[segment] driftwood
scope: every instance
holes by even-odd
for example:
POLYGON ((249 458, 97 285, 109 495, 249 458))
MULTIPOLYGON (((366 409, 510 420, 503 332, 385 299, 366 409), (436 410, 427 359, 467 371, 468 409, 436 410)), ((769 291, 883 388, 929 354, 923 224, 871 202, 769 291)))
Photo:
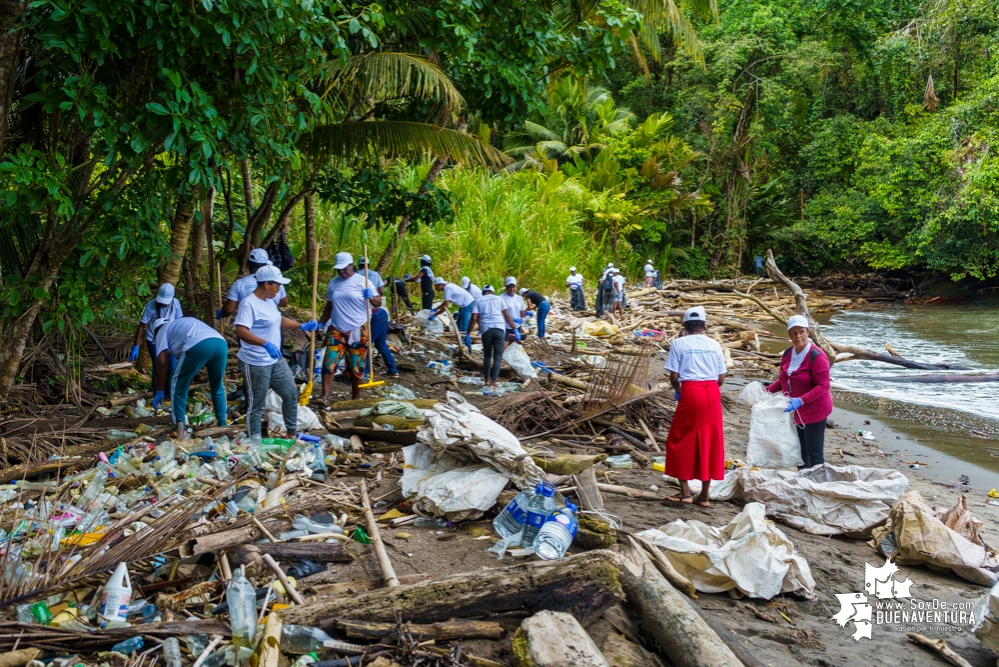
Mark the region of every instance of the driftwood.
MULTIPOLYGON (((452 619, 447 621, 432 624, 420 625, 407 623, 403 626, 406 634, 416 640, 422 641, 430 639, 442 641, 465 639, 487 639, 496 640, 503 637, 505 629, 497 622, 452 619)), ((344 620, 337 620, 336 627, 345 632, 348 638, 358 638, 377 639, 392 636, 399 628, 397 623, 344 620)))
POLYGON ((263 634, 257 648, 257 659, 255 663, 258 667, 277 667, 281 659, 280 642, 283 624, 282 618, 279 613, 270 613, 266 619, 263 634))
MULTIPOLYGON (((195 537, 184 542, 179 545, 179 553, 183 558, 210 552, 215 552, 250 543, 264 537, 263 532, 253 524, 216 533, 195 537)), ((292 526, 292 520, 279 519, 268 522, 267 527, 270 532, 278 532, 289 530, 292 526)))
POLYGON ((907 633, 908 638, 917 643, 926 646, 935 650, 946 660, 957 667, 972 667, 970 663, 950 648, 944 639, 931 639, 917 633, 907 633))
POLYGON ((563 612, 542 611, 523 621, 512 642, 513 663, 518 667, 608 667, 608 664, 597 646, 575 618, 563 612))
POLYGON ((329 562, 336 563, 348 563, 354 560, 354 555, 348 552, 339 544, 292 542, 282 542, 274 544, 244 544, 230 553, 236 557, 240 564, 245 564, 244 560, 252 554, 268 554, 278 560, 287 561, 300 560, 304 558, 317 563, 329 562))
POLYGON ((637 612, 645 628, 662 648, 664 652, 677 667, 742 667, 742 663, 731 650, 691 607, 686 598, 669 583, 654 566, 642 548, 633 540, 620 555, 620 579, 628 601, 629 608, 637 612))
POLYGON ((21 649, 14 651, 10 651, 0 655, 0 667, 23 667, 33 661, 42 651, 37 648, 30 648, 26 649, 21 649))
POLYGON ((360 479, 360 493, 370 539, 374 548, 376 556, 386 584, 389 588, 401 586, 381 538, 379 529, 372 510, 368 494, 366 479, 360 479))
POLYGON ((418 623, 433 623, 455 618, 491 615, 516 610, 535 612, 544 609, 570 612, 583 621, 596 617, 607 606, 622 597, 616 557, 612 552, 601 550, 571 556, 555 561, 540 561, 455 575, 436 580, 364 592, 352 596, 338 595, 332 598, 320 595, 319 600, 285 611, 285 623, 318 626, 327 631, 334 629, 339 618, 392 622, 398 613, 403 620, 418 623))
POLYGON ((348 428, 335 428, 328 431, 331 433, 346 438, 356 435, 364 441, 378 441, 388 443, 403 445, 410 445, 416 443, 416 429, 410 430, 386 430, 379 428, 355 427, 348 428))
MULTIPOLYGON (((289 597, 297 604, 301 605, 306 603, 299 593, 295 590, 287 576, 270 554, 263 554, 262 559, 267 566, 271 569, 281 583, 289 597)), ((278 636, 280 636, 280 625, 279 627, 278 636)))

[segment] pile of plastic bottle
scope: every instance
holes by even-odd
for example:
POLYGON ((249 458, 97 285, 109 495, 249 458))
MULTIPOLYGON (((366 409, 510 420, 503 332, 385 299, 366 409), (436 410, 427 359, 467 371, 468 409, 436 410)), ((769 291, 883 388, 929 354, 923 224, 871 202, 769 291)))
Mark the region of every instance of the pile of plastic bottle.
POLYGON ((578 531, 577 507, 568 501, 563 508, 557 507, 554 496, 557 489, 547 481, 536 486, 533 492, 521 491, 496 517, 493 522, 494 529, 501 536, 501 541, 489 550, 502 555, 509 547, 517 545, 526 549, 533 549, 536 555, 546 560, 560 559, 565 555, 578 531))

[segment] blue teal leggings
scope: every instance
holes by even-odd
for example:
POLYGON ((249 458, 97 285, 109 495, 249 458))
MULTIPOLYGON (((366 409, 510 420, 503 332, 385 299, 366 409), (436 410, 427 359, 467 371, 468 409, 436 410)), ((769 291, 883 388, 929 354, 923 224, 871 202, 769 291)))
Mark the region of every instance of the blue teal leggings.
POLYGON ((203 368, 207 369, 214 411, 218 426, 225 426, 227 409, 224 377, 228 354, 228 346, 224 340, 216 338, 204 340, 182 353, 177 363, 177 368, 173 374, 171 386, 173 419, 175 424, 186 423, 186 410, 190 385, 195 375, 203 368))
POLYGON ((538 324, 537 333, 539 338, 544 338, 546 331, 546 319, 550 309, 550 304, 546 299, 537 306, 537 326, 538 324))

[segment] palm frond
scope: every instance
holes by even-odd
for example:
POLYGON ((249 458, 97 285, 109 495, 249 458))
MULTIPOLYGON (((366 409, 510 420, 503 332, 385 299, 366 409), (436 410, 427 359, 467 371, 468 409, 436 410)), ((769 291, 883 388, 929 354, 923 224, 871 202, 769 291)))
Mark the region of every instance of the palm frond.
POLYGON ((337 123, 318 126, 303 139, 302 148, 316 160, 353 161, 380 156, 413 158, 428 153, 440 158, 446 158, 460 164, 476 163, 498 169, 510 163, 510 158, 495 148, 480 141, 477 136, 429 124, 404 121, 373 121, 337 123))
POLYGON ((409 97, 424 100, 438 100, 454 115, 464 107, 464 99, 454 85, 438 66, 417 55, 397 52, 374 52, 350 57, 345 60, 334 59, 318 65, 313 73, 322 79, 324 89, 322 96, 335 105, 342 105, 352 110, 369 107, 372 103, 396 98, 409 97))
MULTIPOLYGON (((643 43, 652 51, 651 42, 656 41, 650 38, 654 32, 668 31, 677 46, 684 50, 695 62, 703 66, 704 62, 703 50, 693 25, 674 0, 627 0, 627 5, 632 9, 642 14, 644 18, 643 43)), ((698 0, 695 6, 700 7, 706 2, 717 12, 716 0, 698 0)))

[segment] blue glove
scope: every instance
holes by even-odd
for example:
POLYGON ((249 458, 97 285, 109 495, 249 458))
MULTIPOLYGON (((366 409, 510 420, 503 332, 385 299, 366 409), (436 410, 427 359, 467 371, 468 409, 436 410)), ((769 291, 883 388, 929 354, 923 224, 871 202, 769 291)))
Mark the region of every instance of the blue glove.
POLYGON ((437 315, 436 313, 433 313, 428 317, 428 321, 433 321, 436 319, 437 315))
POLYGON ((300 329, 303 331, 315 331, 319 329, 319 325, 318 321, 314 320, 310 320, 300 324, 300 329))
POLYGON ((132 347, 128 357, 128 361, 133 363, 138 360, 139 354, 140 349, 138 345, 132 347))
POLYGON ((409 273, 405 273, 404 276, 404 280, 408 280, 407 281, 411 278, 411 275, 409 273))
POLYGON ((519 326, 523 324, 524 320, 523 318, 513 318, 513 322, 518 326, 519 326))
POLYGON ((371 299, 376 296, 376 292, 374 288, 368 287, 362 290, 362 294, 365 299, 371 299))
POLYGON ((271 358, 276 360, 281 359, 282 355, 278 347, 270 342, 266 342, 263 346, 268 353, 271 358))
POLYGON ((529 318, 533 317, 533 312, 529 311, 528 310, 525 314, 526 319, 527 318, 529 318))
POLYGON ((472 344, 471 336, 467 332, 464 341, 466 345, 470 350, 472 346, 472 344))
POLYGON ((218 319, 222 319, 223 315, 222 314, 222 309, 216 309, 215 314, 215 318, 218 319))
POLYGON ((152 405, 154 409, 159 409, 164 400, 164 391, 160 391, 156 391, 152 400, 152 405))
POLYGON ((518 342, 522 340, 521 335, 519 331, 515 329, 514 332, 515 341, 519 341, 518 342))
POLYGON ((680 392, 675 392, 674 394, 674 398, 676 402, 679 402, 681 396, 680 392))
POLYGON ((803 402, 800 398, 791 398, 788 407, 783 412, 791 412, 795 411, 802 406, 803 402))

